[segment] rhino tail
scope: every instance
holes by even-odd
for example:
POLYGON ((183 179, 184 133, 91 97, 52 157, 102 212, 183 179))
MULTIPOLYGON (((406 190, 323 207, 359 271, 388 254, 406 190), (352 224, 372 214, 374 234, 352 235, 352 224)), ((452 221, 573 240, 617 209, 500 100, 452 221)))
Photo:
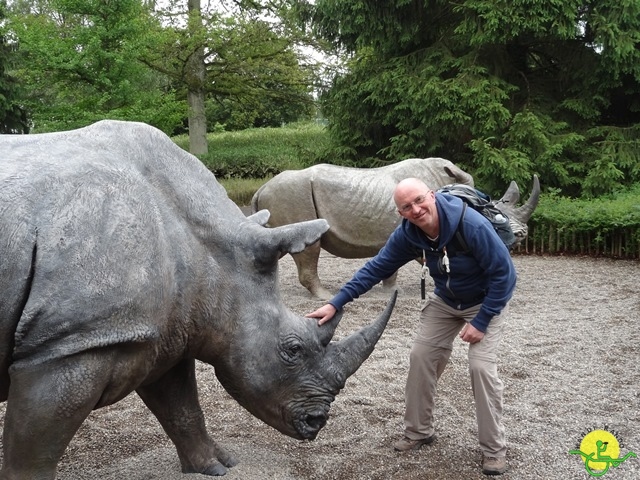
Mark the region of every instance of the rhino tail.
POLYGON ((260 210, 259 205, 259 198, 262 191, 265 187, 266 183, 262 185, 261 185, 252 197, 251 202, 251 210, 252 214, 256 213, 260 210))

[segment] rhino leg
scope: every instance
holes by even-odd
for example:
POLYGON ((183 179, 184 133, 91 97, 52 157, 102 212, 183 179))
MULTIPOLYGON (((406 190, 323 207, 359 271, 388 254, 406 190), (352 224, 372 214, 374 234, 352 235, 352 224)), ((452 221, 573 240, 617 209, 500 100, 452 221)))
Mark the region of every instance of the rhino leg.
POLYGON ((176 447, 181 464, 183 473, 198 473, 216 476, 226 475, 227 469, 236 465, 237 461, 227 452, 216 444, 207 433, 203 414, 198 399, 195 371, 195 360, 187 358, 171 369, 157 381, 136 390, 144 402, 154 414, 176 447))
POLYGON ((299 282, 310 291, 312 295, 324 300, 329 300, 332 296, 330 292, 322 286, 318 274, 318 265, 321 249, 320 242, 316 242, 301 252, 296 254, 291 254, 297 267, 299 282))
POLYGON ((4 429, 4 459, 0 479, 54 479, 58 462, 72 438, 99 400, 103 388, 93 388, 96 379, 100 379, 103 368, 98 363, 86 362, 81 363, 64 361, 38 365, 28 368, 14 368, 11 372, 11 384, 7 401, 4 429))

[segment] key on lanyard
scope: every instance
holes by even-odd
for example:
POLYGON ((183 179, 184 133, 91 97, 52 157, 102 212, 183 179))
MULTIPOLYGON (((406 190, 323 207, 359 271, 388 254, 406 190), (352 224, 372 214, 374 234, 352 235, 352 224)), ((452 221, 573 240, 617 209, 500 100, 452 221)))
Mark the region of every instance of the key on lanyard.
POLYGON ((443 251, 444 255, 442 261, 444 269, 446 273, 450 273, 450 269, 449 260, 447 253, 446 247, 443 247, 443 251))
POLYGON ((426 297, 426 277, 429 272, 429 270, 426 264, 426 255, 424 249, 423 251, 423 255, 422 259, 423 265, 421 271, 421 297, 423 301, 426 297))

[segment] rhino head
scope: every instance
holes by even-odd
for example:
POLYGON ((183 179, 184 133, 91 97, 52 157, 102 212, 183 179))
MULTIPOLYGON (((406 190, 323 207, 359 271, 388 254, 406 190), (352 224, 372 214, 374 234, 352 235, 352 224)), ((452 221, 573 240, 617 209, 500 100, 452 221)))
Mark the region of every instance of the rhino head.
MULTIPOLYGON (((314 439, 328 421, 330 405, 345 384, 347 378, 355 372, 371 353, 385 328, 395 304, 396 291, 383 313, 371 324, 338 341, 331 341, 342 315, 339 311, 331 321, 319 326, 316 319, 307 318, 294 314, 281 303, 276 286, 273 291, 264 292, 277 284, 277 269, 279 257, 287 253, 297 253, 318 239, 328 228, 326 220, 314 220, 270 229, 262 228, 251 250, 244 253, 259 274, 259 284, 249 288, 249 295, 259 291, 262 298, 252 298, 253 302, 237 302, 242 320, 236 322, 224 355, 213 361, 217 377, 229 394, 253 415, 284 434, 297 439, 314 439)), ((269 216, 266 210, 248 217, 263 225, 269 216)), ((243 281, 245 285, 248 279, 245 271, 243 281)))
POLYGON ((538 176, 534 175, 531 193, 526 203, 521 206, 517 206, 520 199, 520 192, 516 182, 512 181, 502 198, 495 203, 495 206, 509 218, 511 227, 516 238, 515 246, 519 244, 528 236, 528 228, 527 223, 538 204, 540 193, 540 186, 538 176))

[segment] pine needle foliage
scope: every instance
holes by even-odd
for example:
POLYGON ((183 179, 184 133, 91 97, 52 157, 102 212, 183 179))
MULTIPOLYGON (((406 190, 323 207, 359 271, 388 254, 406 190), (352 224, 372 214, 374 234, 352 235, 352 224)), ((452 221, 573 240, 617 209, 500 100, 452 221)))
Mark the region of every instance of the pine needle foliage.
POLYGON ((640 180, 640 150, 637 143, 640 124, 640 3, 636 0, 465 0, 457 3, 441 0, 352 0, 316 0, 314 12, 307 16, 316 33, 347 53, 344 73, 334 78, 331 86, 323 95, 323 106, 332 136, 340 145, 338 161, 350 161, 365 167, 377 162, 394 162, 410 157, 442 156, 473 172, 477 180, 491 190, 500 191, 511 179, 527 185, 535 172, 546 188, 555 188, 570 196, 592 197, 610 193, 640 180))
POLYGON ((22 107, 19 102, 19 88, 17 80, 11 74, 13 57, 15 53, 15 44, 8 41, 6 33, 6 0, 0 0, 0 134, 5 133, 28 133, 29 129, 29 123, 26 111, 22 107))

